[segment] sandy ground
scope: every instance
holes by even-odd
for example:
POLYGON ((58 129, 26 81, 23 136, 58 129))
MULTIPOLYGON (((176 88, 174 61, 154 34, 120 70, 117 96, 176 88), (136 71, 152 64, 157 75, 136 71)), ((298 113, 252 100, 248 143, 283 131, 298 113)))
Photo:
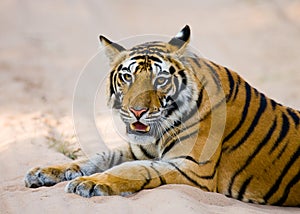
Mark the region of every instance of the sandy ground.
MULTIPOLYGON (((71 160, 60 152, 72 151, 69 156, 83 153, 72 153, 83 146, 78 144, 74 133, 72 113, 72 99, 77 80, 80 72, 88 61, 99 49, 98 34, 104 34, 117 41, 130 36, 145 34, 174 35, 187 23, 192 27, 192 45, 208 58, 237 71, 254 86, 279 102, 300 109, 299 83, 300 79, 300 2, 296 0, 269 1, 249 0, 241 1, 235 0, 221 1, 173 1, 140 1, 136 0, 118 1, 31 1, 4 0, 0 4, 0 171, 0 213, 89 213, 93 212, 106 213, 270 213, 299 213, 300 209, 263 206, 243 203, 215 193, 206 193, 191 187, 179 185, 164 186, 153 190, 147 190, 126 198, 117 196, 86 199, 73 194, 67 194, 63 191, 65 182, 49 188, 29 189, 24 187, 23 178, 27 170, 33 166, 55 164, 71 160)), ((106 141, 119 141, 111 132, 111 123, 102 116, 100 123, 106 141)))

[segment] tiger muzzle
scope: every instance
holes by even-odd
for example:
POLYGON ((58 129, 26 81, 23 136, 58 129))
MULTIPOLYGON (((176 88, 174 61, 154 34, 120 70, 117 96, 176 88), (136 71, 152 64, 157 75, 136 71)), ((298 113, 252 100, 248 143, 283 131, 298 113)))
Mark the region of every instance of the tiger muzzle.
POLYGON ((138 121, 130 124, 130 129, 137 132, 149 132, 150 130, 150 126, 142 123, 139 120, 149 109, 145 107, 139 107, 135 106, 137 107, 130 107, 129 110, 131 111, 138 121))

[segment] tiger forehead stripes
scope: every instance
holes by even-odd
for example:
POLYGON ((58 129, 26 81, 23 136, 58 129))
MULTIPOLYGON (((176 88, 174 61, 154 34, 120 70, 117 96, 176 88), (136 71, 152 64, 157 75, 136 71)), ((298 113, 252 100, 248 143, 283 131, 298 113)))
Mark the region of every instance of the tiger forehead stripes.
POLYGON ((100 41, 105 47, 111 68, 108 78, 107 91, 108 103, 120 116, 125 125, 129 141, 127 145, 110 151, 97 154, 92 160, 84 159, 67 164, 32 168, 25 177, 25 184, 29 187, 49 186, 65 180, 72 180, 67 185, 65 191, 86 197, 112 195, 126 195, 167 184, 185 184, 197 187, 206 191, 217 192, 245 202, 286 206, 300 206, 300 112, 277 103, 251 86, 239 75, 225 67, 218 65, 191 52, 188 46, 190 39, 190 28, 186 26, 168 42, 149 42, 127 49, 100 35, 100 41))

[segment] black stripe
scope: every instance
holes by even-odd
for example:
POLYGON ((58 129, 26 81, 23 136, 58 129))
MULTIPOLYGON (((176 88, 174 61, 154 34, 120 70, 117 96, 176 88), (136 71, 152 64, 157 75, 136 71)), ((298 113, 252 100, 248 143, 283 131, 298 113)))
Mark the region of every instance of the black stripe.
POLYGON ((202 103, 203 95, 204 88, 203 86, 199 92, 198 97, 198 98, 196 102, 197 106, 196 104, 197 111, 202 103))
POLYGON ((226 98, 225 97, 222 99, 215 105, 204 115, 200 118, 199 122, 203 121, 211 114, 213 110, 218 108, 221 104, 225 102, 226 98))
MULTIPOLYGON (((140 59, 145 60, 145 55, 139 55, 134 57, 133 57, 129 60, 139 60, 140 59)), ((135 63, 135 62, 134 61, 134 63, 135 63)))
POLYGON ((198 165, 199 164, 198 161, 196 161, 193 157, 189 156, 177 156, 179 157, 175 157, 171 159, 185 159, 190 161, 198 165))
POLYGON ((158 41, 154 41, 150 42, 147 42, 131 48, 131 50, 135 50, 143 48, 155 47, 159 47, 166 48, 166 46, 160 42, 158 41))
POLYGON ((204 88, 201 88, 200 92, 199 90, 198 98, 196 102, 196 104, 191 110, 188 114, 184 115, 183 116, 181 119, 182 123, 185 123, 187 121, 196 114, 199 109, 199 108, 202 103, 204 88))
POLYGON ((199 109, 200 106, 202 102, 203 96, 204 88, 201 88, 200 92, 199 90, 198 98, 196 102, 196 105, 192 108, 188 114, 184 115, 183 114, 182 123, 183 123, 190 119, 199 109))
POLYGON ((277 104, 272 98, 271 101, 272 109, 275 110, 276 108, 277 104))
POLYGON ((209 64, 208 62, 204 61, 205 65, 210 69, 212 76, 213 79, 215 84, 216 85, 218 90, 216 91, 220 91, 221 87, 220 88, 220 83, 218 75, 215 69, 210 65, 209 64))
MULTIPOLYGON (((298 172, 288 184, 286 187, 282 196, 278 201, 273 204, 274 205, 283 205, 288 197, 290 190, 294 185, 300 181, 300 172, 298 169, 298 172)), ((300 204, 297 204, 299 205, 295 205, 298 207, 300 207, 300 204)), ((299 198, 299 195, 298 196, 299 198)))
POLYGON ((173 139, 174 140, 170 143, 169 143, 167 147, 165 147, 161 155, 161 158, 163 158, 165 154, 169 152, 176 144, 180 143, 184 140, 192 136, 197 133, 198 133, 199 130, 197 130, 191 133, 189 133, 181 137, 173 139))
POLYGON ((184 172, 178 167, 173 163, 171 162, 166 162, 168 163, 172 166, 184 177, 189 181, 195 185, 195 186, 199 186, 198 187, 207 191, 210 191, 209 188, 200 184, 195 180, 193 179, 184 172))
POLYGON ((140 190, 146 189, 145 188, 145 186, 149 184, 151 180, 151 174, 148 168, 144 166, 140 166, 143 168, 145 168, 143 169, 147 172, 147 176, 149 177, 145 177, 145 181, 141 187, 140 186, 140 190))
MULTIPOLYGON (((286 142, 284 146, 278 154, 276 158, 278 161, 280 159, 282 155, 285 151, 289 143, 290 142, 286 142)), ((275 160, 274 161, 275 163, 275 160)))
MULTIPOLYGON (((132 72, 131 68, 135 63, 136 65, 136 62, 132 62, 128 65, 127 69, 125 66, 122 70, 126 70, 132 73, 133 71, 132 72)), ((138 66, 137 65, 137 67, 138 67, 138 66)))
MULTIPOLYGON (((177 121, 174 123, 175 124, 171 126, 164 130, 166 131, 163 132, 163 136, 164 135, 168 132, 172 129, 174 130, 174 128, 175 128, 182 124, 183 121, 179 120, 181 121, 177 121)), ((188 130, 192 127, 199 124, 199 120, 198 120, 192 124, 188 125, 190 126, 181 127, 180 132, 184 132, 188 130)), ((165 138, 165 142, 166 142, 172 138, 172 137, 176 137, 174 136, 169 133, 168 133, 166 140, 165 138)), ((171 133, 174 134, 174 131, 171 133)))
POLYGON ((202 76, 200 80, 201 86, 202 84, 202 89, 203 89, 207 86, 208 82, 206 78, 204 77, 206 76, 202 76))
POLYGON ((257 98, 260 94, 256 88, 253 88, 254 92, 257 98))
POLYGON ((173 145, 174 146, 181 141, 174 141, 172 142, 166 147, 164 149, 161 156, 162 159, 164 155, 171 150, 172 147, 173 149, 173 145))
POLYGON ((184 70, 181 70, 176 73, 181 77, 182 81, 180 87, 179 85, 178 76, 175 76, 173 79, 173 80, 175 87, 176 91, 175 92, 173 96, 172 94, 172 99, 175 100, 176 100, 181 92, 186 88, 187 84, 187 78, 184 72, 184 70))
POLYGON ((141 145, 139 145, 139 147, 143 154, 145 156, 149 159, 153 159, 156 157, 154 156, 147 151, 147 149, 146 149, 141 145))
POLYGON ((163 62, 158 58, 154 56, 151 55, 147 57, 149 58, 149 59, 156 62, 161 63, 163 62))
POLYGON ((184 70, 181 70, 177 72, 178 74, 182 78, 182 82, 179 90, 181 91, 185 89, 187 85, 187 78, 185 73, 184 70))
POLYGON ((175 72, 176 71, 174 67, 172 66, 170 66, 169 71, 169 73, 173 75, 175 72))
POLYGON ((289 130, 289 121, 287 116, 283 113, 282 114, 282 126, 280 131, 280 135, 277 139, 273 146, 269 152, 270 155, 278 146, 283 140, 286 136, 289 130))
MULTIPOLYGON (((130 57, 136 55, 143 56, 147 57, 145 56, 151 56, 151 54, 154 54, 161 57, 165 57, 161 54, 164 53, 168 53, 170 52, 165 49, 155 48, 146 48, 142 49, 138 49, 134 50, 131 52, 129 54, 130 57)), ((139 59, 141 59, 140 57, 139 59)))
MULTIPOLYGON (((180 121, 176 121, 173 126, 167 128, 163 133, 163 135, 176 127, 177 127, 183 123, 184 123, 192 117, 198 110, 202 102, 204 88, 202 88, 199 93, 198 97, 197 104, 186 116, 184 115, 180 121)), ((185 128, 185 130, 187 130, 191 127, 198 124, 200 121, 200 119, 191 125, 185 128)), ((177 108, 174 108, 169 111, 168 112, 167 116, 171 115, 177 108)), ((160 140, 159 138, 156 142, 156 146, 160 140)))
POLYGON ((151 47, 147 50, 149 50, 149 54, 155 54, 156 56, 156 53, 166 53, 167 52, 166 49, 161 48, 157 47, 151 47))
MULTIPOLYGON (((190 118, 194 116, 194 114, 198 111, 201 104, 202 103, 203 95, 204 88, 202 88, 199 92, 197 102, 196 100, 196 105, 192 108, 190 112, 187 113, 189 114, 184 114, 182 118, 181 119, 181 123, 183 123, 190 119, 190 118)), ((173 104, 177 104, 175 107, 168 110, 166 117, 170 116, 174 111, 178 110, 179 104, 181 105, 184 103, 177 101, 177 102, 173 104)), ((169 127, 164 133, 165 133, 171 129, 173 127, 169 127)), ((172 99, 171 97, 170 99, 172 99)))
MULTIPOLYGON (((180 89, 179 88, 179 81, 177 77, 173 78, 174 87, 177 89, 180 89)), ((173 99, 178 97, 179 96, 179 92, 180 91, 176 90, 175 94, 172 96, 173 99)))
POLYGON ((300 155, 300 147, 298 147, 297 151, 294 153, 290 159, 281 172, 281 173, 273 185, 264 197, 264 200, 267 201, 276 193, 280 186, 282 182, 284 177, 288 172, 291 166, 299 159, 300 155))
POLYGON ((276 128, 277 124, 277 118, 275 118, 271 127, 268 132, 264 138, 258 145, 253 153, 249 156, 245 162, 234 175, 231 179, 228 190, 230 197, 232 194, 232 188, 235 180, 238 175, 251 163, 256 155, 261 151, 262 147, 266 145, 269 141, 270 140, 273 133, 276 128))
MULTIPOLYGON (((181 125, 182 123, 182 121, 180 120, 177 121, 175 121, 173 125, 165 129, 164 130, 161 136, 162 137, 163 136, 172 129, 173 131, 174 129, 175 128, 181 125)), ((159 145, 157 144, 159 143, 161 139, 160 138, 156 140, 155 145, 159 145)))
POLYGON ((164 185, 167 184, 166 180, 165 179, 161 174, 154 166, 150 166, 150 168, 152 168, 157 174, 160 180, 160 185, 164 185))
POLYGON ((220 66, 217 64, 211 61, 210 62, 211 64, 219 69, 220 69, 220 66))
POLYGON ((252 122, 246 133, 239 142, 230 149, 229 152, 233 152, 234 151, 238 148, 245 142, 246 142, 248 138, 253 132, 259 121, 259 120, 263 114, 267 106, 267 101, 264 95, 262 94, 260 94, 260 101, 259 108, 256 113, 255 117, 252 122))
POLYGON ((199 59, 194 53, 193 57, 190 58, 194 61, 193 62, 199 67, 197 68, 201 68, 202 67, 199 61, 199 59))
POLYGON ((299 117, 295 112, 293 109, 289 108, 287 108, 287 111, 289 115, 293 120, 297 128, 297 126, 298 126, 300 122, 300 118, 299 117))
POLYGON ((234 101, 236 98, 238 94, 241 82, 241 79, 239 75, 237 78, 237 80, 234 93, 233 92, 233 97, 232 101, 234 101))
POLYGON ((250 107, 251 95, 251 89, 250 85, 246 83, 245 86, 246 95, 245 98, 245 103, 243 107, 243 110, 241 119, 236 127, 224 138, 224 142, 226 142, 232 138, 235 134, 241 127, 245 121, 246 117, 248 113, 249 105, 250 107))
POLYGON ((115 156, 115 152, 109 152, 109 157, 110 161, 109 168, 113 167, 114 166, 115 156))
POLYGON ((220 155, 217 162, 216 161, 216 165, 214 167, 213 173, 209 175, 197 175, 197 177, 201 179, 205 179, 210 180, 214 178, 215 176, 220 163, 221 157, 221 155, 220 155))
POLYGON ((117 92, 115 95, 114 103, 113 104, 113 108, 116 109, 121 109, 122 104, 121 101, 121 94, 117 92))
POLYGON ((132 149, 132 147, 130 143, 129 144, 129 150, 131 155, 133 159, 134 160, 138 160, 138 159, 135 155, 132 149))
MULTIPOLYGON (((158 58, 154 56, 149 55, 147 56, 148 58, 149 59, 156 62, 161 63, 163 62, 158 58)), ((138 56, 132 57, 131 60, 137 60, 141 59, 145 60, 146 58, 146 56, 144 55, 140 55, 138 56)))
POLYGON ((225 67, 224 66, 225 71, 226 71, 229 83, 229 87, 230 87, 229 93, 227 97, 227 100, 230 100, 233 94, 233 92, 235 85, 234 80, 232 76, 230 71, 225 67))
MULTIPOLYGON (((198 111, 201 104, 202 103, 203 95, 204 88, 202 88, 199 92, 197 102, 196 100, 197 105, 193 107, 191 111, 187 114, 182 117, 180 123, 178 121, 177 125, 173 125, 173 126, 167 128, 163 133, 164 134, 172 129, 177 126, 182 125, 180 124, 184 123, 192 117, 193 117, 196 112, 198 111)), ((177 110, 177 108, 173 108, 169 110, 166 116, 166 117, 170 116, 173 112, 177 110)), ((201 121, 196 122, 198 123, 201 121)))
POLYGON ((244 197, 244 195, 248 186, 250 183, 253 177, 254 176, 251 176, 247 178, 242 185, 239 191, 238 197, 237 198, 238 200, 242 200, 244 197))
MULTIPOLYGON (((111 84, 113 87, 113 89, 117 89, 116 88, 115 84, 117 83, 118 72, 115 72, 115 70, 112 74, 112 80, 111 84)), ((116 90, 113 91, 116 93, 116 90)))
POLYGON ((117 69, 117 71, 120 71, 122 69, 123 65, 121 64, 120 64, 117 69))
POLYGON ((115 90, 114 89, 113 84, 115 80, 113 77, 114 77, 115 70, 113 70, 112 72, 111 70, 110 76, 109 80, 110 78, 110 93, 109 95, 111 98, 112 94, 115 94, 115 90))
POLYGON ((171 97, 167 97, 166 102, 170 101, 171 99, 173 102, 167 107, 166 114, 164 115, 167 119, 170 115, 173 115, 171 114, 175 111, 178 111, 179 106, 182 106, 183 102, 181 101, 174 102, 172 99, 171 97))

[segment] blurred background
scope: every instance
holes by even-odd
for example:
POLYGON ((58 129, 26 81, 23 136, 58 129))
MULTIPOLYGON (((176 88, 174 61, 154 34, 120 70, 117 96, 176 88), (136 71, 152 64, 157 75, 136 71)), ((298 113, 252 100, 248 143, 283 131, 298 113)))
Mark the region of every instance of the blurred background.
MULTIPOLYGON (((284 104, 300 109, 300 95, 299 91, 300 73, 300 0, 217 0, 213 1, 201 0, 154 0, 150 1, 140 0, 89 0, 85 1, 75 0, 28 1, 14 0, 2 0, 0 4, 0 122, 0 150, 14 142, 22 142, 26 139, 31 139, 36 138, 37 144, 43 145, 46 141, 63 143, 76 140, 73 133, 72 114, 72 103, 73 95, 80 72, 89 61, 100 48, 98 37, 101 33, 115 42, 126 38, 138 35, 152 34, 173 37, 188 23, 192 30, 191 45, 201 52, 203 56, 219 64, 224 65, 236 71, 252 85, 272 98, 284 104), (38 138, 45 135, 47 140, 38 138)), ((108 138, 112 138, 109 133, 108 138)))

